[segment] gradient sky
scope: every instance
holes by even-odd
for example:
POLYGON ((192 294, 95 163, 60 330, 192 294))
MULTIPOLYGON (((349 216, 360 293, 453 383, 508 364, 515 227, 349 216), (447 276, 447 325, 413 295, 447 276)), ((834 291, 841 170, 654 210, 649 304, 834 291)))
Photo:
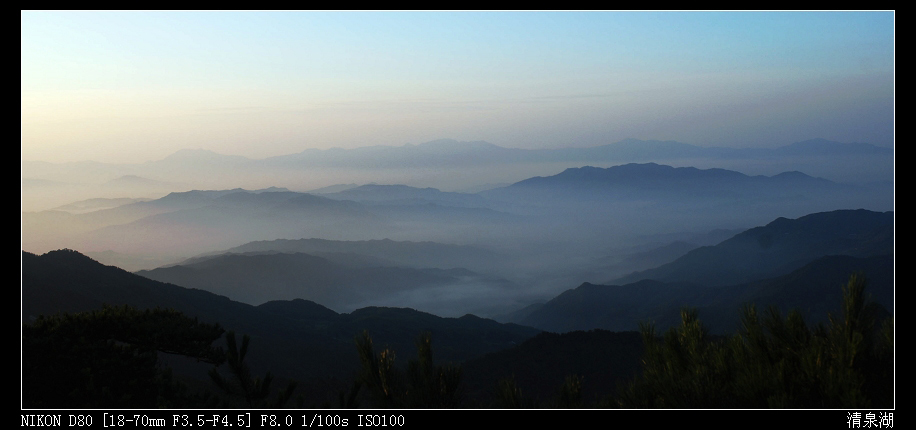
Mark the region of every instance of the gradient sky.
POLYGON ((505 147, 540 148, 600 145, 628 138, 673 140, 706 146, 773 147, 813 138, 894 146, 894 12, 503 12, 66 12, 22 11, 21 16, 21 139, 23 160, 133 162, 160 159, 182 148, 203 148, 221 153, 260 158, 318 148, 415 144, 436 139, 483 140, 505 147))

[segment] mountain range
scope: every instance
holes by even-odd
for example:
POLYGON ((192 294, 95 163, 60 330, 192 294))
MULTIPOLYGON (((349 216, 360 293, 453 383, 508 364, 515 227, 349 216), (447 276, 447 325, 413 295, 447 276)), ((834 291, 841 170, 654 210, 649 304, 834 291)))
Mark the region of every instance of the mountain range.
POLYGON ((641 164, 632 163, 606 168, 589 167, 569 168, 556 175, 530 178, 505 187, 485 191, 479 194, 494 200, 508 199, 522 200, 548 196, 554 199, 573 200, 585 194, 599 194, 609 198, 629 200, 664 200, 732 199, 738 201, 792 196, 800 194, 847 193, 855 191, 854 187, 842 185, 820 178, 815 178, 800 172, 785 172, 772 176, 751 176, 725 169, 699 169, 691 167, 675 167, 650 163, 641 164))
MULTIPOLYGON (((729 159, 792 156, 837 156, 892 155, 894 149, 863 143, 844 143, 820 139, 811 139, 773 148, 745 148, 700 146, 674 141, 627 139, 614 143, 589 147, 550 149, 532 149, 508 148, 482 141, 465 142, 452 139, 440 139, 416 145, 408 144, 401 146, 371 146, 355 148, 308 149, 298 153, 258 159, 222 154, 207 150, 181 150, 161 160, 142 163, 147 167, 162 167, 177 168, 198 166, 207 164, 240 167, 259 165, 279 167, 340 167, 385 168, 426 167, 483 163, 491 164, 571 161, 594 162, 602 161, 629 162, 706 158, 729 159)), ((29 162, 29 167, 38 170, 50 168, 50 163, 29 162)), ((66 163, 74 167, 88 162, 66 163)), ((99 166, 105 163, 94 163, 99 166)))
MULTIPOLYGON (((456 300, 450 316, 471 312, 492 316, 504 314, 533 301, 549 300, 571 283, 604 283, 626 273, 628 263, 631 271, 654 268, 647 264, 601 261, 610 244, 619 249, 642 246, 665 237, 692 237, 717 229, 739 230, 783 217, 791 218, 838 208, 893 209, 893 190, 842 184, 796 172, 756 177, 729 170, 685 168, 648 163, 615 166, 570 168, 552 176, 532 178, 472 195, 399 185, 363 185, 320 195, 291 191, 284 188, 201 190, 174 192, 149 201, 106 201, 126 204, 87 212, 58 210, 22 213, 23 250, 43 252, 63 248, 78 249, 104 262, 134 271, 155 269, 170 282, 211 290, 255 305, 276 298, 311 298, 341 311, 372 304, 409 306, 441 313, 448 307, 434 297, 456 300), (188 258, 224 253, 264 252, 309 254, 312 268, 321 261, 327 282, 319 286, 304 273, 273 281, 261 291, 247 292, 259 278, 241 275, 218 283, 200 270, 163 266, 192 265, 188 258), (413 243, 414 251, 400 255, 394 246, 379 247, 386 239, 393 243, 413 243), (352 243, 349 248, 316 246, 318 240, 352 243), (260 249, 245 244, 272 241, 277 246, 260 249), (439 258, 437 253, 450 246, 454 248, 439 258), (439 243, 442 247, 422 246, 418 243, 439 243), (364 288, 364 293, 352 294, 352 288, 364 288), (464 245, 468 252, 453 252, 464 245), (463 268, 466 272, 443 272, 463 268)), ((241 261, 282 258, 250 255, 231 257, 241 261)), ((658 264, 672 262, 661 253, 647 261, 658 264)), ((713 276, 727 276, 727 266, 713 276)), ((748 279, 733 278, 728 283, 741 283, 748 279)), ((639 280, 621 278, 625 284, 639 280)))
POLYGON ((352 254, 338 254, 325 258, 302 253, 274 253, 225 254, 204 259, 196 262, 136 272, 139 275, 163 282, 210 291, 242 302, 256 305, 273 300, 309 299, 341 311, 349 311, 372 304, 405 304, 441 315, 458 316, 468 311, 459 302, 448 299, 482 289, 507 290, 512 291, 519 288, 507 280, 487 277, 463 268, 440 269, 436 268, 414 268, 380 265, 375 262, 363 260, 352 254))
POLYGON ((504 148, 487 142, 466 142, 445 139, 416 145, 366 147, 350 149, 310 149, 297 153, 261 159, 255 159, 203 150, 182 150, 160 160, 136 164, 112 164, 92 162, 80 162, 57 164, 24 160, 21 164, 22 187, 26 193, 22 203, 26 211, 43 210, 81 199, 130 195, 154 199, 172 191, 239 187, 248 189, 281 186, 298 191, 312 190, 347 182, 403 184, 412 186, 433 187, 449 191, 479 188, 484 184, 509 183, 571 167, 593 166, 606 167, 619 164, 652 162, 683 166, 717 167, 757 174, 774 175, 784 171, 800 171, 837 182, 858 184, 893 181, 894 161, 893 150, 864 143, 844 143, 815 139, 773 148, 724 148, 693 145, 679 142, 629 139, 615 143, 585 148, 539 149, 504 148))
POLYGON ((670 263, 648 270, 631 274, 611 282, 618 284, 634 282, 643 279, 649 279, 667 282, 688 282, 705 285, 729 285, 751 281, 789 272, 823 256, 832 255, 847 255, 855 257, 865 257, 894 254, 894 212, 876 212, 861 210, 842 210, 811 214, 795 219, 779 218, 763 226, 752 228, 716 245, 697 248, 670 263))
POLYGON ((652 323, 662 331, 679 325, 683 308, 697 308, 701 320, 712 332, 720 334, 733 334, 740 328, 740 316, 744 305, 755 303, 762 314, 772 305, 783 314, 791 310, 800 310, 807 324, 826 323, 828 314, 841 315, 842 289, 852 274, 865 275, 872 299, 883 307, 883 315, 890 314, 894 308, 893 256, 886 255, 864 258, 845 256, 828 256, 814 261, 788 274, 742 284, 714 287, 683 282, 663 282, 648 280, 619 285, 598 285, 585 283, 519 315, 515 322, 553 332, 598 329, 617 331, 637 330, 640 323, 652 323))
MULTIPOLYGON (((255 307, 212 292, 171 283, 209 282, 213 290, 238 285, 239 290, 263 290, 265 297, 279 294, 275 288, 289 278, 292 291, 314 291, 337 281, 343 295, 371 294, 371 290, 412 289, 418 292, 452 276, 479 276, 464 268, 412 267, 405 263, 422 253, 421 265, 446 267, 451 258, 473 262, 477 247, 426 242, 297 240, 257 241, 226 251, 196 257, 179 265, 142 273, 147 276, 157 273, 186 279, 162 282, 99 263, 73 250, 59 250, 40 255, 22 251, 22 322, 29 323, 41 315, 98 309, 104 304, 170 308, 252 337, 248 362, 258 375, 269 369, 280 377, 305 382, 306 405, 323 404, 345 390, 360 367, 353 338, 368 329, 373 341, 409 358, 419 332, 430 331, 438 362, 463 363, 468 398, 487 406, 495 381, 516 381, 540 405, 550 405, 558 384, 571 375, 585 376, 582 391, 592 403, 637 373, 643 348, 636 330, 641 322, 653 323, 662 330, 677 325, 683 307, 697 308, 700 318, 713 333, 734 333, 738 326, 741 307, 751 302, 762 309, 772 305, 779 313, 798 308, 809 325, 826 321, 828 313, 839 314, 841 289, 852 273, 864 276, 877 313, 894 315, 894 213, 859 210, 840 210, 806 215, 795 219, 781 218, 737 234, 713 246, 703 246, 689 250, 681 245, 671 252, 685 253, 667 265, 630 275, 633 280, 604 286, 585 282, 517 315, 516 323, 502 323, 468 314, 451 319, 407 308, 368 306, 341 313, 294 293, 284 299, 269 299, 255 307), (379 286, 345 284, 359 278, 379 286), (376 266, 380 262, 397 266, 376 266)), ((182 379, 204 381, 207 371, 199 366, 170 362, 182 379)), ((172 197, 217 200, 230 196, 245 202, 250 196, 233 192, 172 197)))
POLYGON ((550 331, 602 329, 613 330, 636 330, 639 322, 653 322, 663 329, 679 324, 681 308, 690 307, 700 309, 700 316, 714 331, 732 334, 738 327, 740 311, 744 304, 755 303, 762 308, 773 305, 784 313, 791 309, 800 309, 808 322, 826 322, 828 311, 839 315, 841 288, 853 273, 868 278, 872 298, 889 312, 894 310, 894 256, 893 212, 880 213, 861 210, 842 210, 807 215, 793 220, 781 218, 763 226, 747 230, 717 245, 697 248, 670 263, 657 268, 635 273, 604 285, 586 283, 566 291, 544 304, 529 307, 508 320, 550 331))
POLYGON ((81 312, 100 308, 103 304, 132 306, 142 309, 160 307, 174 309, 205 322, 220 324, 223 328, 251 335, 252 348, 248 359, 255 372, 273 369, 274 373, 304 381, 320 379, 324 385, 332 378, 347 379, 353 376, 359 365, 353 338, 367 329, 377 343, 407 352, 415 350, 414 343, 420 331, 430 331, 435 339, 437 358, 446 361, 461 361, 515 345, 536 334, 539 330, 512 324, 503 324, 469 315, 459 318, 444 318, 410 309, 371 307, 359 309, 349 313, 338 313, 307 300, 271 301, 257 306, 241 303, 203 290, 186 288, 145 278, 115 267, 103 265, 75 251, 59 250, 40 255, 22 252, 22 322, 30 322, 40 315, 51 315, 61 312, 81 312))

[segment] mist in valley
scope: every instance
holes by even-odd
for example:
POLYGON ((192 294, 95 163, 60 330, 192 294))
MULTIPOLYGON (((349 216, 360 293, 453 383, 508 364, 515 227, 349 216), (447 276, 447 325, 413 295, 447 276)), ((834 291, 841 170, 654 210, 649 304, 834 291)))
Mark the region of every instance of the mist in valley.
MULTIPOLYGON (((512 159, 487 160, 495 145, 481 149, 463 141, 437 141, 433 155, 404 147, 374 148, 365 154, 352 150, 341 166, 315 168, 296 153, 285 163, 247 160, 210 154, 196 163, 174 157, 139 165, 92 164, 92 170, 135 179, 118 182, 118 188, 105 187, 119 178, 85 187, 102 193, 43 210, 23 211, 23 249, 38 253, 64 248, 79 250, 101 262, 144 274, 197 266, 229 254, 248 255, 246 244, 259 243, 256 253, 300 253, 325 259, 325 266, 352 272, 374 268, 468 270, 467 274, 431 281, 406 281, 404 288, 384 288, 369 275, 364 279, 311 281, 316 275, 306 270, 290 275, 283 293, 273 297, 266 294, 267 274, 253 275, 234 289, 262 292, 256 295, 226 294, 229 298, 256 305, 271 300, 309 299, 345 313, 364 306, 401 306, 452 317, 470 313, 495 318, 548 299, 583 282, 604 283, 629 274, 671 262, 693 248, 715 245, 735 234, 781 217, 796 218, 812 213, 844 209, 893 210, 893 183, 874 181, 873 175, 850 176, 843 144, 834 142, 819 154, 819 169, 844 180, 836 181, 795 171, 753 175, 722 168, 675 167, 652 162, 617 163, 603 168, 572 161, 530 164, 530 158, 553 156, 518 150, 512 159), (370 249, 377 243, 417 248, 413 255, 394 259, 389 252, 370 249), (395 170, 378 161, 385 150, 417 159, 390 157, 405 166, 395 170), (188 184, 164 193, 153 191, 152 185, 165 186, 167 178, 188 184), (432 169, 441 172, 437 188, 419 183, 432 169), (283 245, 311 239, 323 239, 327 245, 300 248, 283 245), (463 172, 478 182, 440 182, 463 172), (346 301, 335 300, 316 289, 338 289, 346 301), (439 254, 424 254, 423 247, 440 246, 439 254), (317 176, 326 182, 313 190, 309 185, 317 176), (220 185, 213 180, 234 175, 233 181, 220 185), (477 192, 444 191, 476 187, 483 189, 477 192), (532 175, 512 183, 521 174, 532 175), (460 153, 466 160, 452 161, 460 153)), ((777 151, 743 160, 751 171, 781 159, 787 167, 807 163, 813 155, 785 155, 777 151)), ((29 176, 31 180, 60 181, 66 176, 76 179, 73 165, 44 165, 29 176)), ((869 145, 863 148, 872 164, 893 171, 893 152, 869 145)), ((78 182, 49 185, 34 194, 59 192, 57 199, 75 198, 78 182)), ((222 293, 215 280, 195 282, 153 277, 184 286, 222 293)), ((659 142, 645 141, 643 152, 650 153, 659 142)), ((623 158, 607 145, 605 158, 623 158)), ((688 158, 670 164, 705 164, 688 158)), ((739 166, 741 161, 732 155, 725 164, 739 166)))
MULTIPOLYGON (((33 330, 59 312, 84 312, 80 318, 150 318, 103 305, 169 309, 222 327, 211 331, 221 346, 224 333, 246 333, 259 343, 248 361, 257 372, 276 369, 281 378, 314 382, 299 407, 342 402, 360 362, 352 340, 373 331, 375 344, 412 352, 419 333, 432 333, 439 361, 467 365, 468 400, 381 400, 365 379, 350 400, 378 407, 510 407, 527 406, 672 407, 677 403, 640 402, 632 384, 629 398, 606 400, 637 373, 648 344, 636 343, 639 329, 685 330, 695 310, 712 336, 730 336, 743 330, 742 309, 771 307, 768 325, 794 310, 788 324, 815 340, 832 325, 858 275, 868 279, 870 319, 892 329, 895 309, 895 86, 893 12, 807 13, 412 13, 240 12, 86 13, 22 12, 21 240, 23 326, 33 330), (490 397, 494 380, 511 389, 515 377, 539 394, 521 403, 490 397), (570 391, 581 374, 589 375, 581 391, 596 397, 567 404, 543 400, 561 386, 570 391), (598 362, 601 354, 613 355, 614 369, 598 362)), ((40 403, 50 393, 28 394, 30 405, 65 407, 83 396, 78 389, 70 400, 40 403)), ((830 405, 773 395, 769 407, 830 405)), ((178 374, 203 386, 207 371, 181 369, 178 374)))

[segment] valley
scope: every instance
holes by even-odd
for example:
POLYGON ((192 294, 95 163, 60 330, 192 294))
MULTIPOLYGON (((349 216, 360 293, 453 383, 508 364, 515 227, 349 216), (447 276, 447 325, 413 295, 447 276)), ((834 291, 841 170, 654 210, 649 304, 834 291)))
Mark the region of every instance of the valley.
MULTIPOLYGON (((875 183, 837 182, 796 172, 752 176, 726 169, 702 169, 650 163, 625 163, 603 168, 582 165, 473 193, 447 192, 428 187, 352 183, 308 192, 279 187, 175 191, 162 196, 74 201, 60 208, 22 213, 22 322, 28 326, 60 312, 86 312, 123 304, 136 309, 168 308, 251 338, 252 350, 247 362, 257 373, 269 370, 285 381, 307 381, 312 390, 296 391, 301 406, 332 404, 336 392, 349 392, 366 404, 372 395, 348 386, 361 364, 353 341, 364 333, 393 351, 413 351, 418 334, 429 333, 437 362, 459 364, 465 373, 466 396, 452 407, 485 407, 506 400, 493 393, 498 381, 526 386, 529 407, 551 405, 553 393, 571 375, 584 376, 582 405, 602 405, 638 373, 643 347, 639 332, 648 323, 663 332, 680 328, 683 309, 695 309, 711 335, 731 336, 742 328, 741 309, 749 304, 783 313, 797 310, 808 324, 825 324, 842 310, 842 287, 851 275, 865 276, 879 321, 894 313, 894 188, 879 188, 875 183), (521 369, 535 365, 534 354, 585 355, 538 377, 521 369), (620 362, 612 368, 599 366, 587 348, 605 349, 620 362), (516 354, 509 368, 499 361, 516 354)), ((444 141, 433 146, 439 151, 466 151, 469 160, 486 159, 496 147, 444 141)), ((163 356, 185 383, 206 387, 206 371, 163 356)), ((821 155, 821 163, 843 165, 831 156, 821 155)), ((633 141, 621 142, 620 154, 633 141)))

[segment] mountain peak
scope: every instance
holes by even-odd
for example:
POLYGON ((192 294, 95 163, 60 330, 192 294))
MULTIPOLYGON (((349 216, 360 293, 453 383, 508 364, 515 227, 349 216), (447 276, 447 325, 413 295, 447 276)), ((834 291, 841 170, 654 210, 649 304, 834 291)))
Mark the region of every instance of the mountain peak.
POLYGON ((101 267, 105 265, 75 250, 64 248, 66 249, 53 250, 39 256, 26 251, 22 251, 24 258, 39 258, 45 261, 52 261, 59 265, 64 265, 70 267, 101 267))
POLYGON ((747 178, 747 176, 738 172, 722 169, 698 169, 694 167, 675 167, 653 163, 630 163, 606 168, 587 166, 579 168, 569 168, 554 177, 564 179, 596 181, 642 181, 648 179, 656 180, 663 179, 681 179, 722 178, 726 177, 737 178, 747 178))

